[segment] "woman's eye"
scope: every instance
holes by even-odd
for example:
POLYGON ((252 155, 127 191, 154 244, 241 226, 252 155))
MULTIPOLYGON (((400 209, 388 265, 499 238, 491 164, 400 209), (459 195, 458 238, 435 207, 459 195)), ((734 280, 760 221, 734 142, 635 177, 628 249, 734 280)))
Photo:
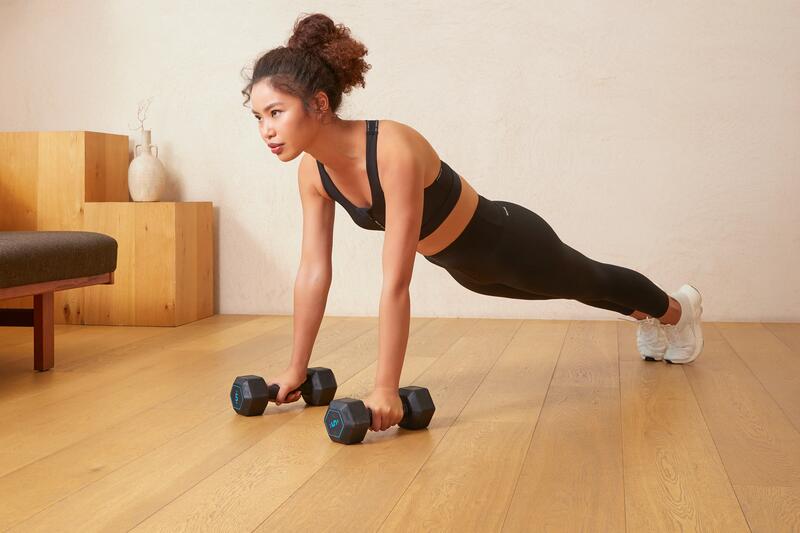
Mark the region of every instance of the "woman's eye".
MULTIPOLYGON (((277 113, 279 113, 282 111, 278 110, 274 110, 270 112, 270 116, 274 118, 276 116, 273 114, 277 113)), ((255 115, 254 116, 257 121, 261 121, 262 117, 255 115)))

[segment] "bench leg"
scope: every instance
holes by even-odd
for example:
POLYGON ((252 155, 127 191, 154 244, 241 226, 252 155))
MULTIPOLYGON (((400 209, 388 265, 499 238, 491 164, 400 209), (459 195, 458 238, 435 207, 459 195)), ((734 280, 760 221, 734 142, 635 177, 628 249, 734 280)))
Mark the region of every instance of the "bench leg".
POLYGON ((40 371, 46 371, 54 366, 54 292, 42 293, 34 296, 34 369, 40 371))

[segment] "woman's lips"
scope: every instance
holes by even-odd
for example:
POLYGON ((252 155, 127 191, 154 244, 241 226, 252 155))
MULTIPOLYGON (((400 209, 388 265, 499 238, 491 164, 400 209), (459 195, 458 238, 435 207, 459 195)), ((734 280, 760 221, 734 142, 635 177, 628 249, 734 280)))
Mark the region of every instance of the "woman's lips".
POLYGON ((277 154, 281 152, 283 148, 283 146, 282 144, 271 148, 272 153, 277 154))

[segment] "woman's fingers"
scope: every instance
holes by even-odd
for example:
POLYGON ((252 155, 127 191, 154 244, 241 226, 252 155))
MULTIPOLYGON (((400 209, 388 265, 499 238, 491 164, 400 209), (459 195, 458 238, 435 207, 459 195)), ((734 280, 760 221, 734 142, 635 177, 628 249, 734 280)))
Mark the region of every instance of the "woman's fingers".
POLYGON ((284 403, 290 403, 299 400, 302 394, 300 390, 296 391, 285 392, 285 390, 282 386, 279 391, 278 395, 275 400, 275 405, 280 405, 284 403))
POLYGON ((371 431, 384 431, 388 429, 393 426, 389 421, 389 413, 384 414, 377 412, 372 412, 372 423, 370 427, 371 431))
POLYGON ((297 401, 294 391, 286 391, 285 387, 281 386, 278 390, 278 396, 275 397, 275 405, 280 405, 286 403, 297 401))
POLYGON ((281 405, 281 404, 283 400, 283 396, 281 388, 279 388, 279 390, 274 402, 277 405, 281 405))

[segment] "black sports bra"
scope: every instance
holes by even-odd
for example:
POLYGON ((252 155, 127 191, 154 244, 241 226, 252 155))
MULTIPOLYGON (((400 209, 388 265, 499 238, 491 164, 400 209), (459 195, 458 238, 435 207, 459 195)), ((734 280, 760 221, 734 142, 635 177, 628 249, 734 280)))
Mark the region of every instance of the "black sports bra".
MULTIPOLYGON (((367 120, 367 169, 372 203, 369 207, 363 208, 354 205, 344 197, 334 184, 322 163, 317 161, 318 168, 323 186, 328 194, 345 209, 356 224, 364 229, 381 231, 385 230, 385 198, 379 181, 376 149, 379 120, 367 120)), ((423 239, 430 234, 445 220, 456 204, 461 192, 461 182, 457 173, 442 160, 439 174, 432 184, 424 188, 424 205, 419 240, 423 239)))

